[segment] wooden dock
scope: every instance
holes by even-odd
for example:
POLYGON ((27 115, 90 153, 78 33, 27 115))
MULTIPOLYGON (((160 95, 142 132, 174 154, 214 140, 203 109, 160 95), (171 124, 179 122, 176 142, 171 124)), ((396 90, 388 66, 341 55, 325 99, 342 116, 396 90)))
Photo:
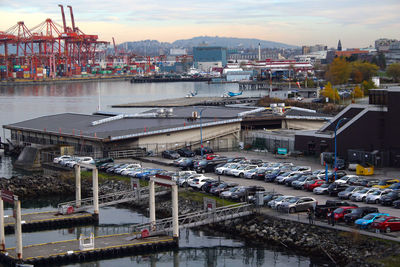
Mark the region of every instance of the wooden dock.
POLYGON ((112 105, 113 108, 150 108, 173 107, 194 106, 198 105, 217 106, 223 106, 229 104, 247 103, 251 103, 255 102, 258 98, 240 97, 232 97, 228 98, 224 97, 199 97, 195 97, 187 98, 186 97, 180 98, 159 100, 124 104, 112 105))
MULTIPOLYGON (((94 237, 94 249, 86 250, 79 250, 79 239, 60 241, 31 245, 23 247, 23 262, 26 264, 33 264, 34 266, 43 265, 57 265, 76 262, 90 261, 96 259, 120 257, 126 255, 135 255, 143 253, 150 253, 170 249, 177 246, 179 243, 169 236, 158 236, 139 239, 132 239, 133 235, 130 233, 120 234, 94 237)), ((15 248, 7 248, 5 252, 0 252, 0 261, 11 266, 18 262, 15 250, 15 248)))
MULTIPOLYGON (((55 211, 49 211, 47 212, 42 212, 22 214, 22 232, 28 232, 37 231, 47 229, 51 229, 64 228, 72 226, 89 224, 93 224, 98 222, 98 218, 92 214, 87 212, 82 212, 62 215, 55 211)), ((13 216, 5 216, 4 221, 5 229, 5 233, 9 234, 14 232, 14 226, 15 220, 13 216)))

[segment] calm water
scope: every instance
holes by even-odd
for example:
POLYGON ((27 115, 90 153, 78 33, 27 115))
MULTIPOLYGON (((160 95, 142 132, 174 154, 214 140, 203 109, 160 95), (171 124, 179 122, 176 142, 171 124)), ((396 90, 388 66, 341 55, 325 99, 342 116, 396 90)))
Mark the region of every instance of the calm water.
MULTIPOLYGON (((182 97, 191 91, 198 91, 198 96, 220 96, 226 91, 238 91, 238 86, 234 84, 218 84, 210 85, 206 83, 170 83, 132 84, 127 81, 119 81, 117 82, 97 82, 49 85, 6 87, 0 87, 0 124, 4 125, 42 116, 68 112, 90 114, 96 111, 100 101, 101 110, 108 111, 121 111, 127 113, 136 113, 145 109, 124 109, 116 110, 109 106, 116 104, 182 97)), ((181 232, 179 253, 170 252, 143 256, 128 257, 74 265, 70 266, 212 266, 317 266, 310 259, 287 252, 248 247, 243 241, 228 237, 208 234, 202 231, 192 230, 181 232)), ((82 233, 89 235, 92 231, 96 235, 101 235, 126 232, 125 224, 148 222, 147 217, 132 210, 114 207, 109 207, 100 209, 100 227, 89 226, 58 230, 23 234, 23 244, 27 245, 53 241, 75 239, 82 233)), ((22 203, 23 213, 54 210, 57 203, 67 200, 53 199, 42 199, 22 203)), ((9 177, 20 173, 12 168, 11 159, 2 156, 0 164, 0 176, 9 177)), ((6 239, 6 247, 15 246, 15 238, 10 234, 6 239)), ((261 90, 252 92, 244 92, 244 95, 255 96, 262 94, 261 90)), ((7 207, 6 214, 12 214, 11 208, 7 207)), ((9 133, 3 131, 2 137, 8 137, 9 133)))

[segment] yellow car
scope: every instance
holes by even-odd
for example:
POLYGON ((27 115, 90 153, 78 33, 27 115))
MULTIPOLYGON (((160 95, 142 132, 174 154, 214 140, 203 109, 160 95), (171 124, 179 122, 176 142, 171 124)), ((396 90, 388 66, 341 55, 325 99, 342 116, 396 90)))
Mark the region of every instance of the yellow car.
POLYGON ((385 179, 387 180, 383 180, 378 183, 379 184, 372 186, 374 187, 382 189, 388 188, 391 185, 395 183, 399 183, 400 181, 400 180, 396 179, 385 179))

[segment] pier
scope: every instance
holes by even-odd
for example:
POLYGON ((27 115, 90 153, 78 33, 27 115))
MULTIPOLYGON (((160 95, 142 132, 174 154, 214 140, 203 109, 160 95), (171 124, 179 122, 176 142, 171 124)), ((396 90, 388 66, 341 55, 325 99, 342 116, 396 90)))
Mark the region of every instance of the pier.
POLYGON ((200 105, 211 106, 222 106, 230 104, 235 104, 254 103, 260 98, 254 97, 228 97, 230 98, 222 97, 199 97, 195 97, 179 98, 164 100, 149 101, 143 102, 123 104, 113 105, 112 108, 142 108, 173 107, 196 106, 202 106, 200 105))
POLYGON ((104 258, 112 258, 124 255, 130 255, 151 253, 163 250, 169 250, 179 245, 172 237, 166 236, 158 236, 134 239, 131 233, 93 237, 91 241, 93 246, 87 249, 81 246, 83 241, 79 239, 59 241, 47 243, 31 245, 23 247, 23 257, 18 259, 15 247, 9 248, 0 253, 0 261, 12 266, 19 262, 24 262, 25 264, 42 265, 55 265, 65 263, 80 262, 104 258))

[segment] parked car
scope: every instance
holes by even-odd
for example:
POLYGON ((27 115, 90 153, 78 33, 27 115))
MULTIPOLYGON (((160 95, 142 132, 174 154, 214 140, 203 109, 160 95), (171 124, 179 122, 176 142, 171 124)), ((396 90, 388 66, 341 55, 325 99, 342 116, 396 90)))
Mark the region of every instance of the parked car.
POLYGON ((394 203, 393 202, 400 199, 400 190, 394 190, 390 192, 381 197, 380 202, 382 205, 386 206, 390 206, 394 203))
POLYGON ((301 211, 305 211, 308 209, 314 209, 314 205, 315 207, 317 202, 314 198, 310 197, 295 197, 281 204, 280 209, 280 210, 284 211, 288 211, 289 213, 293 213, 301 211))
POLYGON ((244 177, 244 173, 249 170, 254 169, 258 167, 257 165, 242 165, 242 166, 236 169, 233 169, 231 172, 233 176, 242 178, 244 177))
POLYGON ((216 166, 222 163, 226 163, 227 159, 225 158, 223 159, 204 160, 202 160, 194 163, 193 169, 194 168, 196 172, 201 173, 211 172, 215 172, 215 168, 218 167, 216 166))
POLYGON ((328 194, 331 196, 337 196, 338 193, 342 191, 343 191, 349 187, 349 185, 348 184, 332 183, 328 188, 328 194))
POLYGON ((177 149, 176 152, 182 157, 194 157, 195 155, 195 153, 189 149, 187 148, 179 148, 181 149, 177 149))
POLYGON ((234 187, 233 187, 228 190, 221 192, 219 196, 224 199, 224 198, 226 199, 230 198, 232 194, 238 190, 241 190, 239 189, 244 187, 242 186, 236 186, 234 187))
POLYGON ((351 178, 357 177, 359 176, 353 175, 348 175, 341 177, 342 178, 336 180, 335 183, 345 184, 348 183, 351 178))
POLYGON ((282 203, 282 202, 290 200, 292 198, 294 198, 294 196, 293 196, 283 195, 285 196, 281 196, 275 199, 268 202, 267 204, 270 208, 277 209, 282 203))
POLYGON ((360 202, 364 202, 368 194, 372 193, 372 192, 380 190, 377 188, 365 188, 363 189, 358 191, 354 193, 350 196, 350 200, 360 202))
POLYGON ((371 187, 374 185, 377 185, 380 181, 380 179, 374 178, 364 178, 359 180, 359 184, 360 186, 371 187))
POLYGON ((387 213, 370 213, 362 218, 358 219, 355 221, 355 225, 362 229, 370 228, 368 227, 376 220, 382 217, 387 217, 390 215, 387 213))
MULTIPOLYGON (((334 215, 334 219, 335 221, 339 221, 343 220, 344 216, 352 211, 352 210, 357 208, 357 206, 343 206, 338 208, 333 211, 334 215)), ((327 214, 328 218, 331 218, 331 214, 329 213, 327 214)))
POLYGON ((376 232, 387 232, 387 233, 400 230, 400 218, 391 216, 387 217, 382 217, 376 220, 371 224, 371 228, 376 229, 376 232))
POLYGON ((267 170, 265 167, 263 167, 261 168, 255 169, 255 171, 252 176, 253 179, 260 180, 264 180, 265 178, 265 174, 267 170))
POLYGON ((366 196, 365 201, 368 205, 370 203, 374 203, 376 204, 380 203, 380 200, 382 197, 383 196, 391 191, 392 190, 385 189, 383 190, 378 190, 371 193, 366 196))
POLYGON ((214 180, 208 177, 198 177, 200 178, 196 178, 190 181, 189 182, 189 186, 195 189, 200 190, 205 183, 211 180, 214 180))
POLYGON ((378 184, 373 186, 374 187, 378 188, 383 189, 387 188, 393 184, 398 183, 400 182, 398 179, 384 179, 386 180, 381 180, 378 184))
POLYGON ((161 155, 162 155, 163 158, 172 159, 176 159, 180 158, 180 156, 176 151, 170 150, 166 150, 164 151, 163 151, 161 155))
POLYGON ((178 167, 180 166, 181 162, 185 161, 187 159, 183 157, 180 157, 180 158, 173 160, 173 166, 178 167))
POLYGON ((318 195, 327 194, 328 194, 328 189, 330 185, 329 183, 323 183, 323 184, 318 187, 317 187, 313 189, 313 193, 318 195))
POLYGON ((345 189, 345 190, 338 193, 338 197, 341 199, 349 199, 352 194, 357 192, 365 188, 361 186, 350 186, 345 189))
POLYGON ((325 183, 325 180, 317 179, 319 180, 315 180, 309 181, 308 182, 304 184, 304 189, 308 191, 312 191, 316 188, 320 186, 325 183))
POLYGON ((359 207, 355 209, 352 210, 351 213, 349 213, 344 216, 344 220, 347 224, 351 224, 355 222, 354 221, 361 218, 370 213, 377 213, 379 212, 378 208, 374 207, 365 206, 363 207, 359 207))
POLYGON ((396 183, 391 185, 387 188, 389 189, 396 190, 400 189, 400 183, 396 183))
POLYGON ((266 173, 265 176, 264 181, 267 182, 274 182, 274 181, 278 176, 283 174, 284 172, 278 169, 277 169, 266 173))
POLYGON ((185 170, 192 169, 194 165, 194 160, 189 158, 185 158, 182 162, 179 163, 179 168, 182 168, 180 169, 185 170))
MULTIPOLYGON (((329 210, 333 210, 341 206, 352 206, 352 205, 345 201, 339 200, 327 200, 324 205, 316 205, 315 212, 315 216, 318 217, 322 218, 326 216, 327 215, 329 210)), ((355 206, 354 204, 353 206, 355 206)))
POLYGON ((242 187, 242 188, 232 193, 230 197, 233 200, 245 201, 247 197, 255 194, 255 192, 265 191, 265 188, 261 186, 245 186, 247 187, 242 187))
POLYGON ((209 193, 211 189, 211 188, 216 187, 220 184, 223 183, 216 180, 210 180, 208 181, 204 184, 203 185, 201 188, 201 190, 207 193, 209 193))
POLYGON ((230 162, 226 163, 222 166, 218 167, 215 168, 215 173, 217 174, 224 175, 227 169, 232 168, 230 167, 236 166, 237 163, 228 163, 230 162))
POLYGON ((111 162, 109 163, 105 163, 101 164, 98 168, 99 171, 104 171, 109 168, 113 166, 115 164, 111 162))
POLYGON ((210 193, 217 196, 224 191, 229 190, 231 188, 238 186, 238 184, 236 183, 231 183, 225 182, 223 183, 222 183, 217 186, 210 189, 210 193))
POLYGON ((393 202, 393 204, 394 208, 395 208, 399 209, 400 207, 400 200, 397 200, 393 202))
POLYGON ((304 188, 304 186, 307 182, 311 182, 319 179, 315 176, 304 176, 297 180, 292 183, 292 187, 299 190, 304 188))
POLYGON ((300 173, 299 173, 295 175, 286 179, 285 180, 284 184, 287 186, 293 186, 293 183, 296 182, 301 179, 306 177, 306 176, 300 173))
POLYGON ((69 160, 73 158, 73 156, 69 155, 63 155, 59 157, 55 157, 53 160, 53 163, 57 163, 57 164, 64 160, 69 160))
POLYGON ((214 154, 210 153, 211 154, 206 154, 205 157, 206 160, 211 160, 219 156, 218 154, 214 154))
MULTIPOLYGON (((214 153, 212 149, 208 147, 203 147, 203 155, 208 154, 214 153)), ((196 155, 200 155, 202 154, 201 152, 201 148, 198 148, 194 150, 194 151, 196 155)))
POLYGON ((271 192, 273 193, 269 193, 264 196, 264 205, 267 205, 269 201, 273 200, 279 197, 280 196, 282 196, 282 194, 278 193, 271 192))

